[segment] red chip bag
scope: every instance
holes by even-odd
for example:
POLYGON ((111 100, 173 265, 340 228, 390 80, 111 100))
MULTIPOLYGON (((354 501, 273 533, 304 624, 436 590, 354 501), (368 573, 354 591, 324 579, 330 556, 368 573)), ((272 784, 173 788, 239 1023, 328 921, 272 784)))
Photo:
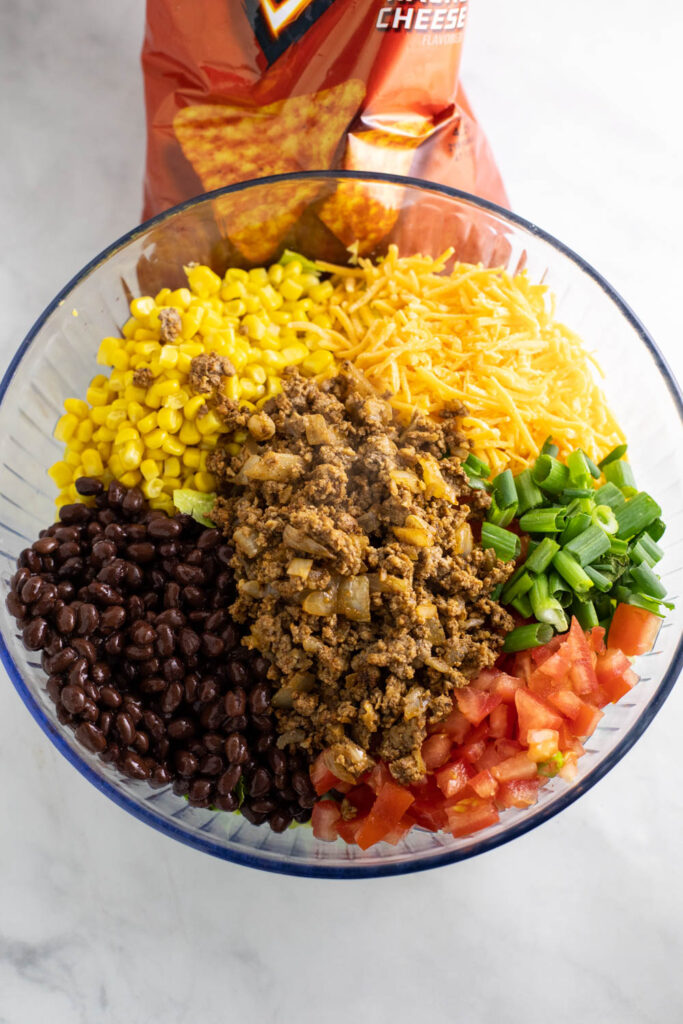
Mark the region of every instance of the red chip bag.
MULTIPOLYGON (((194 195, 240 181, 291 172, 339 168, 411 175, 453 186, 505 205, 507 198, 487 142, 457 81, 468 0, 264 0, 147 0, 147 27, 143 52, 148 131, 144 217, 148 217, 194 195)), ((278 203, 278 219, 268 216, 273 204, 253 204, 233 196, 228 210, 218 199, 213 211, 222 234, 246 262, 263 263, 276 255, 304 219, 308 230, 323 233, 344 247, 357 242, 358 252, 371 252, 393 229, 398 214, 395 189, 390 200, 379 182, 345 182, 315 205, 319 187, 310 181, 287 191, 287 203, 278 203)))

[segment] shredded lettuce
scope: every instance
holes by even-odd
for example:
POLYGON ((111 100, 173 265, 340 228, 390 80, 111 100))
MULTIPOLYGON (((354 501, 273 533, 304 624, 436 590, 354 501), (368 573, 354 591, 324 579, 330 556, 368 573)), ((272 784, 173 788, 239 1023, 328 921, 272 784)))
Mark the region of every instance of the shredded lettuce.
POLYGON ((217 495, 213 493, 205 493, 194 489, 184 488, 173 490, 173 502, 179 512, 190 515, 201 524, 208 527, 214 527, 215 523, 210 517, 217 495))
POLYGON ((315 262, 292 250, 285 249, 280 258, 279 263, 284 266, 296 261, 300 262, 304 272, 319 275, 320 271, 315 262))

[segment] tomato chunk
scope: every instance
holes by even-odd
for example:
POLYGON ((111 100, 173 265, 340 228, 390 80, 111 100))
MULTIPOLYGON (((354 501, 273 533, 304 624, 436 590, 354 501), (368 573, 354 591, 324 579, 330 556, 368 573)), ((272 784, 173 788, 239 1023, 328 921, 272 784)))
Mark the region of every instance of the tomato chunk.
POLYGON ((501 783, 495 798, 495 802, 499 808, 517 807, 522 808, 529 807, 537 802, 540 779, 519 779, 501 783))
POLYGON ((494 796, 498 788, 498 783, 489 770, 485 768, 479 772, 469 780, 469 784, 476 794, 482 798, 490 798, 494 796))
POLYGON ((522 744, 527 743, 527 734, 530 729, 558 729, 562 723, 562 717, 554 708, 541 698, 525 690, 519 689, 515 695, 515 701, 519 723, 519 739, 522 744))
POLYGON ((582 702, 582 707, 574 720, 570 724, 571 731, 578 737, 588 737, 592 735, 600 720, 605 714, 599 709, 586 702, 582 702))
POLYGON ((457 745, 463 742, 471 728, 471 724, 456 706, 447 718, 437 724, 435 731, 442 732, 450 736, 453 743, 457 745))
POLYGON ((539 763, 547 760, 553 756, 559 750, 559 734, 558 730, 546 729, 540 730, 529 730, 528 735, 529 748, 527 752, 528 757, 534 762, 539 763))
POLYGON ((325 763, 323 754, 321 752, 310 767, 310 776, 316 792, 320 796, 325 794, 335 787, 339 780, 329 769, 325 763))
POLYGON ((386 782, 380 791, 370 812, 360 828, 356 838, 357 844, 364 850, 381 840, 396 827, 407 810, 415 799, 410 790, 393 782, 386 782))
POLYGON ((463 760, 460 760, 446 765, 436 773, 436 781, 439 788, 445 797, 449 799, 453 797, 463 789, 469 783, 469 774, 467 766, 463 760))
POLYGON ((571 661, 569 674, 576 691, 580 696, 585 696, 597 690, 597 679, 593 662, 593 653, 590 648, 585 634, 576 617, 573 616, 568 636, 567 647, 571 661))
POLYGON ((529 758, 525 750, 503 761, 491 768, 491 773, 498 782, 507 782, 522 779, 527 779, 536 778, 537 774, 537 768, 536 763, 529 758))
POLYGON ((448 807, 446 811, 448 823, 448 829, 455 838, 465 836, 495 824, 500 818, 492 800, 483 800, 479 798, 473 798, 468 800, 464 800, 453 806, 448 807))
POLYGON ((629 656, 636 656, 651 651, 657 637, 661 623, 661 619, 649 611, 630 605, 619 603, 615 611, 609 628, 608 639, 608 647, 619 649, 629 656))
POLYGON ((451 737, 442 733, 436 733, 427 738, 422 745, 422 755, 427 771, 431 772, 445 764, 449 759, 453 745, 451 737))
POLYGON ((598 680, 611 702, 615 703, 628 692, 638 680, 638 676, 632 669, 628 658, 621 650, 608 648, 603 655, 598 658, 596 669, 598 680))
POLYGON ((580 712, 583 704, 581 699, 573 690, 565 689, 561 689, 549 695, 549 701, 567 718, 574 720, 580 712))
POLYGON ((341 819, 341 812, 338 804, 331 800, 320 800, 315 803, 312 809, 312 825, 315 838, 327 842, 334 842, 339 836, 338 826, 341 819))
POLYGON ((456 691, 455 698, 459 709, 472 725, 477 726, 489 715, 492 710, 500 704, 502 699, 499 694, 482 692, 471 687, 466 688, 456 691))
POLYGON ((491 712, 489 717, 490 731, 490 735, 494 738, 512 737, 515 734, 517 722, 516 712, 513 704, 507 703, 502 703, 491 712))

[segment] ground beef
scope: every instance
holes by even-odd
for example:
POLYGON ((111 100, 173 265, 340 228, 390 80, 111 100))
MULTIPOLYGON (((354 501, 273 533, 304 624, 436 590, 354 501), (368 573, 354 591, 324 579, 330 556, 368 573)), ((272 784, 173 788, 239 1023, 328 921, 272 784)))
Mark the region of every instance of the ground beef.
POLYGON ((263 406, 275 432, 264 444, 253 435, 236 458, 218 451, 209 466, 220 477, 222 493, 212 515, 234 542, 233 566, 239 595, 230 612, 250 629, 246 642, 270 659, 282 747, 292 742, 312 756, 326 748, 341 776, 356 780, 378 756, 387 762, 398 782, 414 782, 425 773, 420 751, 428 727, 451 713, 453 689, 466 685, 483 668, 494 663, 512 619, 491 597, 492 588, 507 579, 513 568, 474 544, 489 496, 470 488, 460 460, 468 450, 454 414, 437 423, 416 415, 409 427, 395 423, 390 405, 379 399, 363 376, 347 364, 339 377, 320 385, 291 372, 285 376, 283 392, 263 406))
POLYGON ((181 333, 182 327, 182 321, 180 313, 175 308, 169 307, 164 307, 159 310, 160 332, 160 340, 162 344, 175 342, 181 333))
POLYGON ((229 359, 214 353, 205 353, 192 358, 189 375, 189 384, 194 393, 213 395, 219 396, 222 392, 224 378, 235 375, 235 368, 229 359))
POLYGON ((133 382, 134 386, 147 389, 154 382, 154 377, 150 368, 146 367, 138 367, 133 374, 133 382))

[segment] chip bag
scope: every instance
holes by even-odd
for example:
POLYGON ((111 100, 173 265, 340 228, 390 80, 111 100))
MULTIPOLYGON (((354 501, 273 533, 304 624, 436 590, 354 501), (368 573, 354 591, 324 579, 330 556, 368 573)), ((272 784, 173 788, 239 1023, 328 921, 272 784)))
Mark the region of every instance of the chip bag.
MULTIPOLYGON (((414 176, 450 185, 507 206, 505 192, 486 140, 457 81, 468 0, 147 0, 147 23, 143 54, 148 132, 144 217, 149 217, 192 196, 241 181, 292 172, 337 168, 414 176)), ((383 190, 381 182, 345 180, 318 200, 319 186, 312 180, 284 188, 273 183, 268 201, 237 194, 212 204, 220 232, 245 263, 264 264, 305 227, 345 247, 354 244, 359 254, 370 253, 393 231, 398 217, 396 190, 383 190)))

